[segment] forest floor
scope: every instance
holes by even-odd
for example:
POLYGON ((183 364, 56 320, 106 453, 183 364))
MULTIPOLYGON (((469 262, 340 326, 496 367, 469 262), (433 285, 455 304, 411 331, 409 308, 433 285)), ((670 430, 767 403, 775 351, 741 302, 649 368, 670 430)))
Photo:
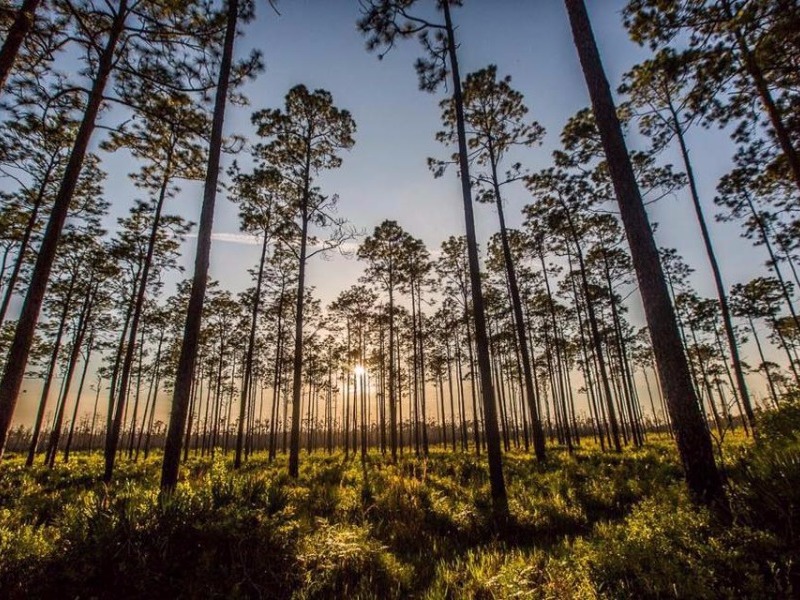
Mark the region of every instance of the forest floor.
POLYGON ((190 459, 182 469, 183 481, 167 503, 158 504, 159 454, 137 463, 122 461, 113 485, 99 483, 103 465, 99 454, 75 454, 67 465, 26 470, 20 457, 8 457, 0 467, 0 598, 610 598, 778 598, 798 595, 800 511, 800 445, 794 424, 800 423, 800 408, 790 407, 789 413, 767 419, 756 442, 731 434, 723 452, 735 524, 726 526, 688 501, 672 440, 651 435, 646 447, 613 455, 584 446, 573 454, 551 447, 546 465, 523 453, 508 453, 504 460, 511 518, 500 525, 492 515, 485 459, 434 449, 427 461, 408 454, 393 465, 378 453, 370 453, 366 465, 340 453, 303 455, 299 480, 288 479, 283 456, 270 465, 264 456, 253 456, 240 471, 231 470, 231 455, 190 459))

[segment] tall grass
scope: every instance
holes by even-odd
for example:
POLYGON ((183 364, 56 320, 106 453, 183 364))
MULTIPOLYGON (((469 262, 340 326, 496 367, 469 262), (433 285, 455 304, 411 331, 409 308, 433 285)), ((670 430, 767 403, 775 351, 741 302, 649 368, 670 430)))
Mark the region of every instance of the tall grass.
POLYGON ((9 458, 0 465, 0 597, 141 598, 658 598, 756 598, 789 596, 797 592, 800 489, 800 444, 780 419, 780 434, 772 435, 767 421, 755 445, 733 437, 725 454, 736 523, 726 528, 688 502, 670 440, 654 438, 645 448, 607 455, 587 446, 571 455, 554 448, 545 466, 523 453, 505 456, 511 516, 499 523, 491 510, 486 461, 465 454, 436 451, 426 460, 406 456, 393 465, 378 453, 369 454, 366 465, 338 454, 305 456, 298 480, 288 479, 283 461, 273 464, 257 455, 236 472, 226 457, 190 459, 176 493, 166 502, 158 503, 159 455, 137 463, 122 462, 113 484, 101 485, 102 463, 100 455, 77 454, 67 466, 24 468, 20 458, 9 458))

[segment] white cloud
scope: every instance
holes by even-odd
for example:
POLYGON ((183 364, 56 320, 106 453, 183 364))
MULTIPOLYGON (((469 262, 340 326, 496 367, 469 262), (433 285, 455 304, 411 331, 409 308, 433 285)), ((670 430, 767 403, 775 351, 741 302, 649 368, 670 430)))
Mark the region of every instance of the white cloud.
MULTIPOLYGON (((219 242, 223 242, 246 245, 259 245, 261 242, 261 237, 249 234, 241 233, 235 233, 217 232, 212 234, 212 241, 219 242)), ((191 233, 186 236, 188 238, 197 238, 197 233, 191 233)))
MULTIPOLYGON (((244 233, 218 232, 212 233, 212 241, 217 242, 221 242, 244 245, 260 245, 263 239, 262 236, 253 235, 244 233)), ((343 243, 340 249, 344 252, 348 252, 355 253, 359 246, 358 242, 352 241, 343 243)), ((188 238, 197 238, 197 233, 192 233, 185 236, 188 238)), ((319 243, 310 245, 311 248, 318 248, 322 245, 319 243)))

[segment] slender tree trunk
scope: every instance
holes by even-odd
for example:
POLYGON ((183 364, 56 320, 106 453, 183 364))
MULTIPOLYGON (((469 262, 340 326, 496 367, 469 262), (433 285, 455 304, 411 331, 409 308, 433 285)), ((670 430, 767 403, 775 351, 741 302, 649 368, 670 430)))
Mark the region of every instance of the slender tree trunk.
POLYGON ((396 345, 397 369, 396 368, 397 382, 398 422, 398 430, 399 450, 402 457, 404 450, 403 422, 402 401, 403 390, 402 385, 402 370, 400 366, 402 359, 402 340, 398 337, 396 345))
POLYGON ((45 379, 38 409, 31 437, 28 455, 26 461, 26 466, 29 467, 33 465, 34 460, 37 449, 46 407, 49 394, 56 367, 61 346, 62 337, 66 326, 67 316, 71 305, 72 295, 74 287, 74 278, 69 286, 62 310, 59 319, 59 324, 55 339, 48 369, 45 379))
MULTIPOLYGON (((782 293, 790 313, 797 328, 800 329, 800 323, 791 297, 790 290, 779 267, 779 259, 774 250, 771 243, 769 233, 763 219, 756 209, 752 199, 749 193, 745 192, 745 196, 748 206, 755 221, 758 227, 761 238, 768 252, 770 259, 770 264, 781 286, 782 293)), ((787 252, 787 259, 790 259, 787 252)), ((790 268, 792 264, 790 260, 790 268)))
POLYGON ((591 296, 591 292, 588 281, 587 272, 578 234, 573 222, 569 209, 564 205, 564 210, 575 247, 578 261, 592 339, 595 349, 595 353, 600 373, 600 378, 606 402, 614 447, 617 452, 621 451, 619 436, 619 429, 613 401, 613 394, 610 387, 607 368, 595 308, 595 303, 591 296))
POLYGON ((468 449, 468 435, 466 419, 466 398, 464 388, 464 380, 462 355, 460 342, 457 338, 456 343, 456 356, 458 383, 459 414, 461 425, 461 434, 462 450, 466 452, 468 449))
POLYGON ((667 401, 679 451, 686 474, 689 489, 696 500, 715 507, 724 516, 729 514, 722 481, 714 459, 712 443, 699 410, 687 363, 654 238, 635 178, 611 94, 583 0, 565 0, 575 43, 583 69, 631 252, 661 381, 667 401))
POLYGON ((4 88, 10 74, 19 51, 26 37, 34 25, 37 10, 42 0, 24 0, 21 6, 18 10, 15 18, 6 34, 6 38, 0 49, 0 90, 4 88))
POLYGON ((351 338, 351 330, 350 321, 348 318, 346 326, 347 335, 346 336, 346 357, 345 369, 343 373, 345 379, 344 392, 343 429, 343 438, 345 450, 345 458, 349 458, 350 446, 350 425, 351 421, 350 414, 350 366, 351 338))
MULTIPOLYGON (((767 114, 775 135, 790 169, 795 184, 800 190, 800 155, 792 143, 791 132, 784 120, 770 90, 769 85, 758 62, 756 55, 750 47, 739 25, 734 25, 732 31, 740 53, 740 59, 745 70, 750 77, 767 114)), ((729 20, 733 21, 735 17, 729 0, 723 0, 722 4, 729 20)))
POLYGON ((456 112, 459 154, 459 161, 466 226, 466 233, 473 306, 475 333, 484 413, 491 492, 495 507, 500 514, 507 512, 507 501, 503 471, 499 429, 494 394, 491 377, 491 368, 485 318, 484 300, 481 287, 481 277, 474 219, 464 115, 460 76, 456 52, 456 42, 450 12, 449 2, 443 2, 442 6, 445 18, 453 88, 453 96, 456 112))
POLYGON ((106 440, 104 481, 109 482, 112 478, 116 453, 122 426, 122 419, 126 404, 126 392, 131 374, 136 347, 136 339, 143 311, 149 280, 149 276, 154 256, 164 202, 166 198, 168 185, 171 178, 172 162, 172 148, 168 153, 156 204, 149 236, 145 259, 143 264, 129 330, 128 331, 128 342, 122 365, 120 380, 119 396, 115 408, 115 412, 111 430, 106 440))
POLYGON ((277 310, 276 343, 275 359, 273 385, 273 399, 271 415, 272 422, 271 427, 270 446, 268 455, 270 462, 275 459, 277 451, 277 445, 278 423, 280 414, 280 396, 282 380, 283 350, 283 305, 285 294, 285 279, 282 278, 277 310))
POLYGON ((389 360, 388 364, 389 371, 388 375, 389 381, 389 401, 390 423, 390 441, 392 462, 396 464, 397 458, 397 448, 398 444, 397 433, 398 424, 397 419, 396 377, 395 370, 395 348, 394 295, 394 289, 393 270, 389 275, 389 337, 388 342, 389 360))
POLYGON ((367 388, 366 390, 367 383, 366 372, 362 370, 361 377, 361 383, 360 387, 361 395, 361 454, 362 462, 366 462, 367 450, 367 388))
POLYGON ((97 417, 97 410, 99 402, 100 393, 102 388, 102 378, 98 373, 98 377, 96 385, 96 391, 92 414, 92 419, 89 434, 88 451, 91 452, 94 448, 94 435, 97 417))
POLYGON ((128 0, 120 0, 104 47, 99 59, 96 73, 84 112, 64 174, 63 179, 53 205, 48 223, 39 250, 29 286, 21 311, 0 384, 0 454, 1 458, 27 364, 35 330, 61 234, 95 126, 97 117, 104 98, 105 88, 114 65, 114 57, 118 42, 123 32, 128 11, 128 0))
POLYGON ((386 394, 387 388, 386 383, 385 360, 384 323, 379 312, 378 320, 379 328, 380 386, 379 418, 380 420, 379 427, 380 443, 381 453, 385 455, 386 451, 386 394))
MULTIPOLYGON (((199 413, 199 405, 202 401, 203 385, 202 367, 199 376, 195 375, 191 392, 190 393, 190 404, 188 408, 188 417, 185 430, 182 434, 184 436, 183 453, 183 462, 188 460, 192 436, 195 410, 199 413)), ((200 357, 200 362, 202 365, 202 357, 200 357)))
POLYGON ((520 294, 514 262, 510 247, 497 174, 497 167, 491 142, 489 148, 493 183, 500 228, 502 248, 512 304, 513 318, 520 350, 524 377, 525 391, 531 417, 531 426, 536 457, 540 462, 546 460, 545 440, 538 408, 526 335, 520 294))
POLYGON ((237 433, 234 468, 240 468, 244 433, 244 419, 248 398, 249 386, 252 375, 253 357, 255 346, 255 338, 264 268, 268 243, 268 232, 265 230, 263 239, 253 303, 248 341, 244 366, 245 370, 240 400, 239 423, 237 433))
POLYGON ((448 385, 450 405, 451 431, 452 451, 456 452, 456 419, 453 384, 451 359, 449 339, 445 339, 446 349, 446 360, 448 380, 448 385))
POLYGON ((701 204, 691 161, 678 116, 670 98, 668 103, 674 129, 679 145, 684 166, 688 179, 690 194, 700 228, 707 256, 711 267, 716 289, 736 381, 737 388, 750 426, 755 428, 755 418, 739 354, 738 345, 733 325, 727 295, 719 266, 701 204))
POLYGON ((800 385, 800 372, 799 372, 789 343, 782 331, 778 321, 774 315, 769 317, 773 330, 779 341, 780 345, 783 349, 787 357, 789 367, 794 377, 796 384, 800 385))
POLYGON ((94 329, 89 337, 86 347, 86 356, 77 392, 67 439, 65 445, 63 459, 65 463, 68 462, 76 425, 82 392, 84 387, 94 343, 94 329))
MULTIPOLYGON (((606 450, 605 438, 609 434, 606 420, 601 417, 601 413, 598 409, 599 402, 596 397, 592 376, 592 365, 587 348, 583 317, 583 309, 581 305, 574 277, 569 277, 578 323, 578 334, 583 361, 583 374, 586 387, 590 410, 594 413, 596 422, 597 432, 602 452, 606 450)), ((570 272, 572 267, 570 259, 570 272)))
POLYGON ((422 295, 421 284, 417 280, 417 314, 419 322, 418 333, 418 351, 421 385, 420 394, 422 418, 422 433, 423 453, 427 457, 429 453, 428 426, 427 419, 426 375, 425 366, 425 345, 424 326, 422 308, 421 304, 422 300, 422 295))
MULTIPOLYGON (((68 395, 69 390, 77 363, 80 356, 80 351, 91 314, 97 290, 93 283, 90 283, 89 290, 77 324, 63 385, 63 393, 58 406, 56 418, 51 432, 45 461, 48 467, 52 468, 54 466, 60 440, 68 395)), ((76 397, 76 406, 79 401, 76 397)))
POLYGON ((165 334, 164 330, 162 329, 159 339, 155 358, 153 362, 153 371, 148 392, 148 405, 146 405, 141 427, 137 442, 135 460, 137 460, 144 440, 144 454, 146 459, 148 455, 157 402, 158 397, 162 347, 165 334))
POLYGON ((413 385, 410 399, 413 403, 414 436, 415 450, 416 457, 419 457, 421 448, 419 408, 419 386, 418 342, 416 290, 413 279, 410 284, 411 298, 411 365, 413 385))
POLYGON ((763 350, 753 319, 748 316, 748 320, 753 337, 767 379, 771 398, 776 408, 778 404, 778 396, 763 350))
POLYGON ((16 257, 3 296, 2 304, 0 306, 0 327, 5 321, 6 314, 15 290, 16 284, 24 262, 28 247, 38 219, 39 212, 43 203, 47 187, 55 167, 55 160, 51 160, 40 185, 24 231, 16 257))
POLYGON ((467 344, 470 378, 470 388, 472 404, 473 420, 473 436, 475 444, 476 455, 480 456, 482 447, 481 438, 481 430, 479 420, 479 413, 477 396, 480 383, 476 373, 475 354, 468 313, 465 311, 464 319, 465 323, 466 339, 467 344))
POLYGON ((634 386, 628 370, 627 359, 624 347, 623 333, 617 307, 617 301, 614 293, 609 262, 606 250, 603 247, 602 252, 604 271, 615 333, 619 364, 621 383, 629 414, 630 420, 631 433, 635 446, 641 446, 644 442, 643 436, 636 418, 636 413, 634 405, 634 386))
POLYGON ((169 428, 166 436, 161 481, 161 489, 170 492, 177 486, 182 436, 185 426, 199 341, 202 312, 207 282, 214 212, 222 146, 223 125, 230 78, 237 21, 239 0, 228 0, 226 29, 217 87, 209 148, 208 165, 198 234, 195 267, 181 349, 177 370, 169 428))
POLYGON ((303 345, 304 305, 306 258, 308 227, 308 179, 306 179, 306 187, 302 219, 302 225, 300 246, 296 306, 295 340, 294 347, 293 374, 292 417, 289 457, 289 477, 297 478, 299 474, 300 426, 302 379, 303 345))
MULTIPOLYGON (((134 399, 128 437, 128 459, 132 459, 134 450, 136 426, 138 421, 138 409, 140 405, 142 377, 144 369, 144 364, 143 366, 146 328, 142 328, 138 349, 138 365, 136 371, 137 374, 136 379, 134 399)), ((122 448, 120 448, 118 453, 122 454, 122 448)))

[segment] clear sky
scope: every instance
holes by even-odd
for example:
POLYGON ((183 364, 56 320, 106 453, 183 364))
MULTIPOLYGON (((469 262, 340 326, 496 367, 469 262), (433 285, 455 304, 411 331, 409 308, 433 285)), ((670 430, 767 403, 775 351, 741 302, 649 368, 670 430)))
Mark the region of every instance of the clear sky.
MULTIPOLYGON (((281 106, 286 91, 297 83, 330 90, 337 105, 351 111, 357 123, 356 146, 344 156, 343 168, 324 175, 320 181, 324 192, 340 194, 340 213, 368 232, 383 219, 391 218, 435 249, 448 235, 464 233, 459 183, 453 170, 440 180, 434 179, 426 166, 427 156, 446 156, 451 153, 432 138, 439 127, 439 100, 444 96, 419 92, 413 62, 421 51, 416 40, 399 43, 382 62, 364 49, 364 40, 355 27, 359 3, 342 0, 289 0, 279 3, 280 17, 260 2, 257 20, 248 27, 239 47, 242 54, 254 46, 263 50, 267 70, 245 89, 253 106, 230 108, 225 128, 228 133, 253 134, 249 116, 253 109, 281 106)), ((563 3, 558 0, 471 0, 455 12, 462 74, 496 63, 500 74, 511 74, 514 87, 524 93, 531 115, 548 129, 544 145, 522 157, 530 169, 546 167, 565 121, 589 101, 572 40, 563 3)), ((696 282, 701 293, 713 294, 701 240, 687 196, 669 197, 651 209, 651 219, 660 223, 658 243, 678 248, 698 271, 696 282)), ((588 5, 610 81, 615 87, 626 70, 648 54, 629 40, 621 24, 622 0, 590 0, 588 5)), ((712 200, 717 178, 728 170, 733 149, 724 133, 698 130, 689 135, 692 153, 709 217, 714 210, 712 200)), ((739 238, 738 226, 714 224, 711 231, 722 258, 723 272, 728 282, 746 280, 760 270, 764 257, 739 238)), ((212 275, 231 288, 240 289, 246 268, 257 260, 257 248, 218 240, 212 254, 212 275)), ((311 265, 310 279, 323 299, 329 299, 354 282, 363 268, 354 260, 336 259, 311 265)), ((218 206, 215 230, 221 237, 239 231, 235 208, 223 195, 218 206)), ((519 224, 521 207, 531 200, 522 185, 506 192, 510 225, 519 224)), ((478 228, 483 240, 496 229, 496 215, 492 207, 477 207, 478 228)), ((200 195, 196 191, 183 197, 185 216, 198 213, 200 195)), ((630 144, 635 147, 645 143, 632 134, 630 144)))
MULTIPOLYGON (((422 50, 416 41, 401 42, 381 61, 365 50, 363 38, 355 27, 360 10, 356 0, 284 0, 278 4, 279 16, 262 0, 257 1, 257 19, 246 27, 236 46, 240 57, 256 47, 263 52, 266 70, 244 88, 252 106, 230 106, 226 116, 225 133, 253 136, 250 114, 257 109, 282 106, 285 93, 298 83, 331 91, 336 106, 350 110, 357 124, 356 146, 343 156, 344 166, 318 180, 324 192, 340 195, 340 214, 368 233, 385 218, 394 219, 434 250, 447 236, 463 234, 464 226, 459 184, 454 171, 436 181, 426 166, 427 156, 447 156, 450 152, 433 139, 439 127, 439 103, 444 93, 433 95, 419 91, 413 63, 422 50)), ((589 101, 568 24, 565 8, 560 0, 467 0, 464 7, 454 10, 462 75, 494 63, 501 75, 512 75, 512 85, 524 94, 532 117, 546 127, 545 145, 522 156, 525 166, 533 170, 547 166, 566 120, 589 101)), ((713 295, 713 284, 688 196, 683 193, 650 207, 651 219, 659 223, 658 244, 677 248, 697 271, 694 282, 701 294, 713 295)), ((234 241, 238 232, 237 210, 223 191, 218 198, 210 275, 235 292, 249 285, 247 270, 257 262, 258 246, 234 241)), ((622 26, 623 0, 587 0, 590 15, 612 88, 618 85, 624 72, 648 54, 630 41, 622 26)), ((719 177, 729 169, 733 148, 725 133, 696 130, 688 135, 703 201, 712 222, 714 188, 719 177)), ((726 283, 746 281, 763 270, 764 253, 739 237, 739 225, 710 223, 726 283)), ((357 280, 364 267, 355 260, 338 257, 326 262, 318 259, 310 266, 309 281, 326 304, 357 280)), ((131 169, 130 158, 121 153, 104 159, 104 168, 109 171, 108 197, 114 204, 107 223, 112 230, 115 218, 126 213, 136 193, 125 176, 131 169)), ((197 222, 201 198, 200 185, 188 184, 167 210, 197 222)), ((521 185, 506 192, 510 227, 520 223, 520 210, 530 199, 521 185)), ((496 213, 488 206, 477 207, 478 232, 484 242, 496 227, 496 213)), ((194 252, 193 238, 185 244, 183 262, 190 276, 194 252)), ((33 402, 21 402, 16 420, 25 421, 33 410, 33 402)), ((628 142, 638 148, 643 142, 633 133, 628 142)), ((637 299, 632 307, 635 321, 640 321, 637 299)), ((94 146, 103 138, 98 130, 94 146)), ((29 394, 37 386, 29 381, 29 394)), ((234 159, 227 155, 224 168, 234 159)))

